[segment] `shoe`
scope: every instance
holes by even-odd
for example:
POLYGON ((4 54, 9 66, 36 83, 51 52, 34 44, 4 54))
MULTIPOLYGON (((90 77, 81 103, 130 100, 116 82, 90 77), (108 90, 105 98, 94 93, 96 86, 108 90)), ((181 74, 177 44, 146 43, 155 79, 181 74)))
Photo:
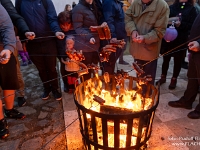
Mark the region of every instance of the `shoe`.
POLYGON ((9 136, 8 125, 6 119, 5 118, 1 120, 0 121, 0 138, 3 139, 4 139, 9 136))
POLYGON ((177 101, 170 101, 169 100, 168 105, 175 108, 179 108, 192 109, 192 105, 187 105, 182 102, 179 100, 177 101))
POLYGON ((55 91, 52 91, 54 98, 59 101, 60 100, 62 99, 62 95, 61 94, 58 90, 53 90, 55 91))
POLYGON ((129 63, 123 60, 124 61, 119 61, 119 64, 125 65, 129 65, 129 63))
POLYGON ((28 64, 32 64, 32 61, 30 60, 29 59, 28 64))
POLYGON ((186 61, 182 62, 181 67, 181 68, 186 69, 188 69, 188 62, 184 62, 186 61))
POLYGON ((170 86, 169 84, 169 88, 170 90, 174 90, 176 88, 177 80, 176 78, 172 78, 171 81, 170 86))
POLYGON ((28 65, 27 62, 23 62, 21 66, 27 66, 28 65))
POLYGON ((161 75, 161 79, 156 82, 156 84, 157 86, 159 82, 161 86, 162 84, 166 83, 166 75, 161 75))
POLYGON ((50 96, 51 91, 49 90, 47 90, 45 89, 43 94, 42 97, 43 100, 47 100, 50 96))
POLYGON ((69 91, 69 89, 67 85, 65 83, 64 86, 64 92, 68 93, 69 91))
POLYGON ((22 113, 21 113, 17 110, 13 108, 14 109, 8 110, 5 109, 4 111, 5 115, 7 118, 18 119, 24 119, 26 116, 22 113))
POLYGON ((200 111, 194 110, 195 111, 191 111, 188 115, 187 114, 188 118, 193 119, 200 119, 200 111))
POLYGON ((17 98, 18 100, 18 106, 20 107, 25 106, 26 102, 26 99, 23 97, 19 97, 17 98))

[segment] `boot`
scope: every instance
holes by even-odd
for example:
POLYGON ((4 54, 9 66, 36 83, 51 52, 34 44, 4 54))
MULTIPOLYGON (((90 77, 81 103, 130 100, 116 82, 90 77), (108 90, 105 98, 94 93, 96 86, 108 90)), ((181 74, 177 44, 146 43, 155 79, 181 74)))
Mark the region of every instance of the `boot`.
POLYGON ((157 86, 159 82, 161 86, 162 84, 166 83, 166 75, 161 75, 161 79, 156 82, 156 84, 157 86))
POLYGON ((177 78, 173 78, 172 77, 171 82, 169 86, 169 89, 172 90, 174 90, 176 87, 177 82, 177 78))
POLYGON ((0 119, 0 138, 3 139, 4 139, 9 136, 8 125, 6 119, 2 119, 1 121, 0 119))

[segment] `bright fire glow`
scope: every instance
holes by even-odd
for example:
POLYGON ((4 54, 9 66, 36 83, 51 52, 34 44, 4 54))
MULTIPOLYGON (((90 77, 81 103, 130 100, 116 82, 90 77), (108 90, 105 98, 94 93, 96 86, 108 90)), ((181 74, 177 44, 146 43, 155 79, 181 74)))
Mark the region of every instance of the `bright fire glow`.
MULTIPOLYGON (((90 109, 97 112, 100 112, 100 105, 96 102, 93 99, 93 95, 96 95, 100 97, 106 101, 105 104, 106 105, 123 108, 125 108, 133 111, 133 113, 136 112, 149 109, 151 107, 152 103, 152 99, 151 98, 147 98, 146 97, 145 102, 140 94, 134 94, 137 92, 133 90, 120 90, 112 91, 114 90, 109 91, 105 90, 105 85, 102 81, 97 79, 97 81, 93 82, 92 81, 94 80, 89 80, 85 86, 84 92, 83 105, 84 106, 88 109, 90 109)), ((125 123, 120 123, 120 138, 119 136, 120 142, 120 148, 122 148, 126 147, 126 138, 127 124, 125 123)), ((114 147, 114 133, 113 129, 114 127, 114 123, 112 122, 108 122, 108 133, 108 139, 109 147, 114 147)), ((137 120, 134 120, 132 129, 131 146, 134 146, 136 143, 136 136, 138 131, 138 127, 134 125, 137 124, 137 120)), ((98 128, 97 127, 98 143, 102 145, 103 145, 102 133, 101 120, 96 118, 96 120, 98 128)), ((87 114, 88 121, 90 121, 91 115, 87 114)), ((145 133, 146 128, 143 128, 142 133, 145 133)), ((144 135, 142 135, 142 140, 144 139, 144 135)), ((89 129, 89 131, 91 130, 93 129, 89 129)))

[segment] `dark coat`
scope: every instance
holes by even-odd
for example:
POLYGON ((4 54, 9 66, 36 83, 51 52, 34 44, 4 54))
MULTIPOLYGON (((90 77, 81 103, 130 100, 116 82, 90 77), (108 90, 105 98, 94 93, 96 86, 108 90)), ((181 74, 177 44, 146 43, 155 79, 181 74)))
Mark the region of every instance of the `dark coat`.
POLYGON ((85 0, 80 0, 79 4, 78 4, 73 8, 72 13, 73 27, 77 35, 75 37, 75 43, 76 41, 75 48, 77 50, 83 50, 83 52, 90 52, 97 51, 99 48, 100 44, 100 40, 98 35, 97 32, 91 32, 89 28, 91 27, 89 26, 98 26, 98 22, 96 17, 95 12, 93 12, 89 5, 86 5, 83 1, 85 0), (92 44, 89 42, 92 37, 95 38, 96 43, 94 44, 92 44))
POLYGON ((23 17, 20 16, 17 12, 12 2, 10 1, 12 0, 0 0, 0 2, 4 8, 5 8, 9 15, 14 25, 17 29, 18 30, 18 34, 21 38, 21 39, 25 38, 25 32, 29 32, 30 31, 29 28, 26 23, 23 17))
POLYGON ((103 11, 103 15, 105 20, 103 21, 107 22, 108 25, 111 31, 112 38, 116 38, 120 40, 122 39, 126 39, 127 36, 125 28, 125 17, 123 9, 123 3, 118 0, 103 0, 103 6, 102 4, 103 11))
MULTIPOLYGON (((196 10, 194 6, 188 3, 186 3, 185 8, 181 9, 181 3, 177 3, 170 6, 170 13, 169 17, 175 17, 179 15, 180 12, 181 14, 181 24, 178 28, 177 26, 176 28, 178 32, 178 36, 175 40, 170 42, 165 42, 167 41, 163 40, 161 51, 161 53, 167 52, 168 51, 182 44, 187 42, 190 31, 193 23, 197 15, 196 10)), ((173 54, 174 55, 180 55, 185 53, 184 51, 180 51, 173 54)), ((182 49, 186 47, 186 45, 183 46, 177 49, 182 49)))
MULTIPOLYGON (((47 4, 47 11, 45 8, 41 0, 22 0, 21 5, 22 6, 15 6, 19 8, 20 8, 20 12, 19 12, 25 20, 29 27, 31 31, 35 32, 36 36, 37 37, 41 37, 54 35, 56 32, 61 31, 57 19, 57 15, 52 1, 50 0, 46 0, 47 4)), ((18 4, 17 1, 16 4, 18 4)), ((33 40, 36 41, 38 40, 33 40)))

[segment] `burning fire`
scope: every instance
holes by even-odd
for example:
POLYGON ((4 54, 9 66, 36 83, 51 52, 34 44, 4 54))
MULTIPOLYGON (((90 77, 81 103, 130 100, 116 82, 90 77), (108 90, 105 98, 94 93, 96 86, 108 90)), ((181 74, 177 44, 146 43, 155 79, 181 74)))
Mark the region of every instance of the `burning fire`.
MULTIPOLYGON (((86 81, 84 88, 83 106, 87 108, 97 112, 101 112, 101 105, 93 100, 93 96, 95 95, 101 98, 105 101, 104 105, 108 106, 112 106, 116 108, 125 109, 131 111, 132 111, 132 113, 141 111, 146 110, 147 110, 151 107, 152 107, 153 100, 150 98, 145 98, 145 101, 144 98, 139 94, 137 94, 135 90, 127 90, 128 86, 125 81, 123 90, 120 86, 119 86, 116 91, 116 87, 114 90, 106 90, 106 84, 100 79, 99 79, 97 75, 96 78, 86 81)), ((121 124, 120 122, 120 137, 119 135, 120 143, 120 148, 125 148, 126 146, 126 138, 127 126, 126 122, 122 122, 121 124)), ((110 147, 114 147, 114 124, 112 121, 108 121, 108 146, 110 147)), ((136 143, 136 138, 138 130, 138 120, 134 119, 133 123, 132 132, 131 146, 134 146, 136 143)), ((101 119, 97 118, 96 117, 97 127, 98 144, 99 144, 103 145, 101 121, 101 119)), ((141 141, 145 140, 144 139, 144 134, 147 128, 143 127, 142 132, 142 137, 141 141)), ((89 123, 91 121, 91 117, 90 114, 86 114, 89 123)), ((88 130, 92 133, 92 129, 89 125, 88 130)), ((91 140, 92 138, 92 134, 90 136, 91 140)))

